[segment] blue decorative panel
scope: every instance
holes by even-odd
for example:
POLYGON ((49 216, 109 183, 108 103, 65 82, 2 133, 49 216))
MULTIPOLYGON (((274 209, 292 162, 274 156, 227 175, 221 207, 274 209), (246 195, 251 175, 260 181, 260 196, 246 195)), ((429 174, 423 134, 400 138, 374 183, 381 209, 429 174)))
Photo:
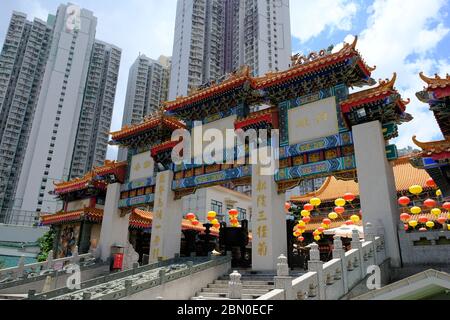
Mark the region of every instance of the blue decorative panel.
POLYGON ((307 152, 329 149, 335 147, 344 146, 353 144, 352 136, 351 132, 347 131, 339 134, 311 141, 310 141, 295 145, 286 147, 280 147, 280 159, 281 159, 293 156, 297 156, 307 152))
POLYGON ((138 205, 145 204, 153 203, 154 201, 154 194, 147 194, 149 195, 145 195, 132 198, 124 199, 119 200, 119 208, 124 208, 138 205))
POLYGON ((281 169, 275 177, 276 181, 289 180, 299 178, 304 178, 315 175, 322 174, 330 174, 337 171, 350 170, 356 168, 356 164, 354 156, 345 157, 323 161, 294 167, 281 169))
POLYGON ((194 187, 212 183, 225 181, 244 177, 251 176, 251 166, 241 166, 243 167, 229 169, 213 173, 206 174, 198 176, 180 179, 172 182, 172 189, 174 190, 194 187))
POLYGON ((156 181, 154 177, 149 177, 147 178, 141 179, 126 183, 121 186, 121 192, 123 192, 140 188, 152 186, 156 184, 156 181))

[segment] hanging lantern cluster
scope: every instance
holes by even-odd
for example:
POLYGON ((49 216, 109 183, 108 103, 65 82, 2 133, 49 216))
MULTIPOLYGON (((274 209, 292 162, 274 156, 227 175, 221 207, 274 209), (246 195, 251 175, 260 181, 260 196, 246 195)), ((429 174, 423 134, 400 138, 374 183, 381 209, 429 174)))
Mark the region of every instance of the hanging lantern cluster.
MULTIPOLYGON (((398 204, 402 207, 402 211, 400 215, 400 219, 404 224, 405 231, 409 231, 412 227, 413 230, 417 229, 422 232, 435 228, 436 224, 437 223, 443 226, 442 227, 450 230, 450 225, 448 222, 450 219, 450 215, 448 212, 446 216, 442 216, 443 210, 450 211, 450 203, 446 202, 442 204, 441 208, 439 208, 439 202, 435 199, 429 198, 423 201, 423 208, 417 205, 407 208, 411 202, 410 198, 406 196, 403 196, 398 199, 398 204), (434 221, 430 220, 427 216, 423 215, 418 217, 416 216, 428 212, 435 217, 434 221), (405 210, 409 210, 409 212, 405 212, 405 210)), ((419 198, 419 195, 423 192, 423 188, 419 185, 414 185, 409 187, 408 192, 419 198)), ((430 188, 438 188, 432 177, 426 181, 426 186, 430 188)), ((443 194, 438 189, 436 193, 437 198, 443 194)))
POLYGON ((231 209, 228 211, 229 219, 230 223, 232 227, 239 227, 239 222, 238 217, 239 213, 237 209, 231 209))
POLYGON ((193 226, 197 226, 199 225, 199 221, 197 219, 196 215, 193 213, 189 213, 187 214, 186 214, 185 218, 190 221, 193 226))

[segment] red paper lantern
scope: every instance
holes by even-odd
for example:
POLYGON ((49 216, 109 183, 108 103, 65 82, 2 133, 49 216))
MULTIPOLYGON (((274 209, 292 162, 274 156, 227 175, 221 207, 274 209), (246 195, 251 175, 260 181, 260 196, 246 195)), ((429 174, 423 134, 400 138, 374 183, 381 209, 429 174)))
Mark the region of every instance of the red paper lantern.
POLYGON ((213 227, 217 229, 221 228, 220 227, 220 224, 214 224, 213 227))
POLYGON ((426 182, 426 185, 431 188, 432 188, 436 187, 436 183, 434 182, 433 178, 429 178, 426 182))
POLYGON ((331 225, 331 220, 326 218, 327 219, 323 219, 322 223, 323 221, 323 224, 330 226, 328 225, 331 225))
POLYGON ((195 219, 196 219, 196 217, 194 213, 190 213, 186 214, 186 219, 191 221, 195 219))
POLYGON ((400 216, 400 220, 404 222, 406 222, 410 220, 411 218, 411 216, 407 213, 402 213, 400 216))
POLYGON ((420 216, 422 217, 419 217, 418 222, 420 223, 424 223, 428 222, 428 218, 424 216, 420 216))
POLYGON ((409 230, 409 227, 406 223, 404 226, 404 230, 407 231, 409 230))
POLYGON ((235 224, 234 225, 239 223, 238 219, 234 218, 235 219, 231 219, 230 222, 231 224, 235 224))
POLYGON ((199 221, 197 220, 193 220, 191 221, 192 225, 197 226, 199 225, 199 221))
POLYGON ((343 207, 335 207, 334 212, 338 213, 336 214, 341 214, 345 212, 345 208, 343 207))
POLYGON ((446 210, 450 210, 450 202, 446 202, 441 206, 446 210))
POLYGON ((438 223, 442 225, 446 223, 447 219, 445 217, 441 217, 437 219, 438 223))
POLYGON ((424 205, 428 208, 432 208, 436 207, 437 203, 435 200, 431 199, 428 199, 424 201, 424 205))
POLYGON ((305 204, 303 208, 304 208, 304 210, 310 211, 314 210, 314 206, 312 204, 308 203, 306 204, 305 204))
POLYGON ((308 223, 311 221, 311 217, 307 216, 309 217, 303 217, 302 220, 303 222, 308 223))
POLYGON ((354 222, 351 220, 347 220, 345 223, 347 226, 354 225, 354 222))
POLYGON ((285 210, 288 211, 289 211, 290 207, 291 209, 291 204, 288 202, 286 202, 284 208, 285 206, 285 210))
POLYGON ((402 198, 401 196, 398 200, 398 203, 403 206, 407 206, 410 202, 410 199, 408 197, 404 196, 402 198))
POLYGON ((304 241, 304 237, 303 236, 299 236, 301 237, 298 237, 298 241, 303 242, 304 241))
POLYGON ((326 230, 322 227, 319 227, 317 230, 321 233, 322 233, 326 230))
POLYGON ((356 198, 354 194, 352 193, 346 193, 343 197, 343 199, 347 201, 347 202, 351 202, 356 198))
POLYGON ((237 209, 230 209, 228 213, 230 217, 231 216, 237 216, 239 213, 237 209))

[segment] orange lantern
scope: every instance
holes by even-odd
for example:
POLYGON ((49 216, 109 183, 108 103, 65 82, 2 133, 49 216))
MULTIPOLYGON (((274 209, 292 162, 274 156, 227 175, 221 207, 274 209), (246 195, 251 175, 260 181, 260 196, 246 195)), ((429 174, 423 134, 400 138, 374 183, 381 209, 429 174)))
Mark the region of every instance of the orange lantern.
POLYGON ((419 217, 418 222, 423 224, 424 223, 428 222, 428 218, 424 216, 420 216, 422 217, 419 217))
POLYGON ((442 206, 445 210, 449 210, 450 212, 450 202, 445 202, 442 206))
POLYGON ((343 214, 345 212, 345 208, 343 207, 337 206, 339 207, 335 207, 334 212, 336 212, 338 214, 343 214))
POLYGON ((238 224, 239 223, 238 219, 234 218, 232 219, 230 219, 230 223, 234 225, 238 224))
POLYGON ((446 223, 447 219, 445 217, 441 217, 437 219, 438 223, 442 225, 446 223))
POLYGON ((400 197, 398 200, 398 203, 403 206, 407 206, 410 202, 410 198, 405 196, 402 196, 404 197, 400 197))
POLYGON ((197 220, 192 220, 191 223, 193 226, 198 226, 199 225, 199 221, 197 220))
POLYGON ((430 178, 426 181, 426 185, 431 188, 437 187, 436 186, 436 184, 434 180, 432 179, 434 178, 430 178))
POLYGON ((314 206, 312 204, 308 203, 304 205, 303 208, 305 210, 310 211, 314 210, 314 206))
POLYGON ((194 213, 190 213, 186 214, 186 219, 191 221, 195 219, 196 219, 196 217, 194 213))
POLYGON ((428 199, 424 201, 424 205, 428 208, 431 208, 436 207, 437 203, 435 200, 431 199, 428 199))
POLYGON ((406 222, 411 219, 411 216, 410 215, 406 213, 402 213, 400 216, 400 220, 404 222, 406 222))
POLYGON ((343 199, 347 201, 347 202, 351 202, 357 197, 352 193, 346 193, 343 197, 343 199))
POLYGON ((220 227, 220 224, 214 224, 213 227, 217 229, 221 228, 220 227))
POLYGON ((305 217, 304 218, 303 216, 302 221, 307 224, 308 223, 311 221, 311 217, 309 216, 305 217))
POLYGON ((290 210, 291 206, 292 205, 288 202, 286 202, 284 208, 285 206, 285 211, 288 212, 290 210))

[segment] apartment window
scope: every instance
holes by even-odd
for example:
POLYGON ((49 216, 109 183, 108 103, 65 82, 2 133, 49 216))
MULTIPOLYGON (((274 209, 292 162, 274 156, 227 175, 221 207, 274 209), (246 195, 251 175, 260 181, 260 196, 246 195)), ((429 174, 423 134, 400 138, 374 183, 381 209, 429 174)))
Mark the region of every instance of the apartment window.
POLYGON ((237 220, 241 220, 239 221, 246 219, 247 211, 246 209, 240 208, 238 207, 237 209, 239 213, 239 219, 237 220))
POLYGON ((222 202, 216 201, 217 200, 212 200, 211 203, 211 210, 216 212, 218 216, 219 215, 223 215, 222 214, 223 205, 222 202))

